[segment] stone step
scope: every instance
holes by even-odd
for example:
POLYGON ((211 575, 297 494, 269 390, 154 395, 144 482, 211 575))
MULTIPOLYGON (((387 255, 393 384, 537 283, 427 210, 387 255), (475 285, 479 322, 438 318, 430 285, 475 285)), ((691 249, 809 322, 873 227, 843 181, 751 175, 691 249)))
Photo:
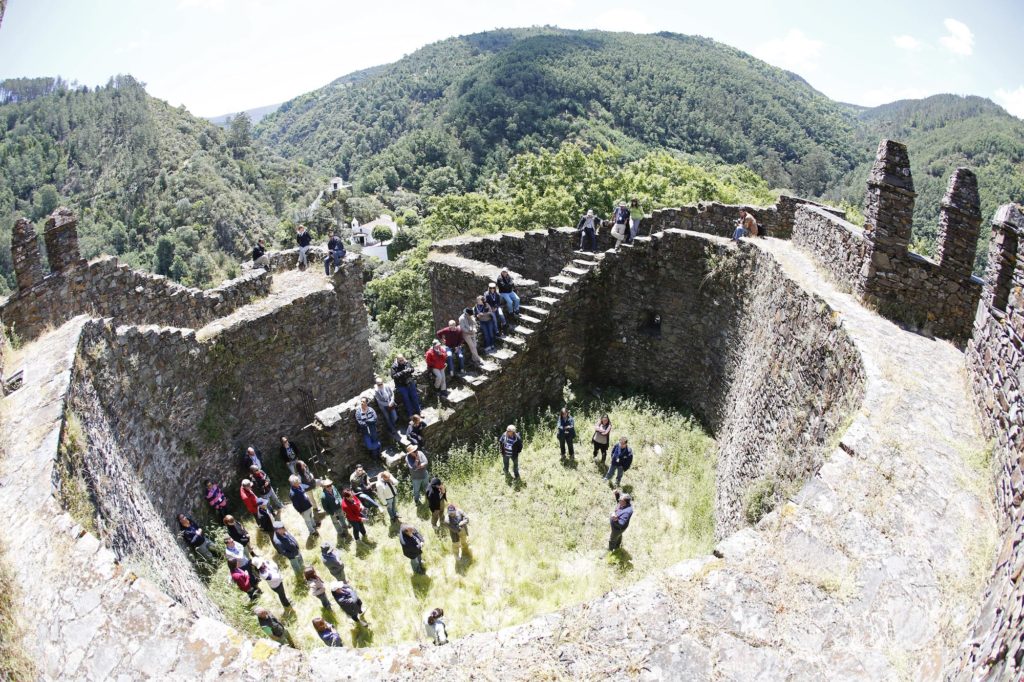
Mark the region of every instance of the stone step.
POLYGON ((579 271, 579 274, 584 274, 591 269, 598 265, 597 261, 593 261, 580 259, 573 259, 564 270, 570 270, 574 268, 579 271))
POLYGON ((578 280, 574 278, 568 276, 562 275, 557 275, 550 278, 550 281, 555 285, 560 285, 566 287, 570 287, 578 282, 578 280))
POLYGON ((540 324, 541 320, 535 317, 528 315, 522 313, 522 307, 521 309, 519 319, 520 323, 530 324, 535 325, 540 324))
POLYGON ((495 359, 502 364, 506 363, 517 355, 516 351, 509 348, 500 348, 495 351, 488 357, 495 359))
POLYGON ((531 303, 535 303, 539 306, 543 306, 549 310, 559 303, 559 300, 555 298, 546 296, 538 296, 531 299, 531 303))
MULTIPOLYGON (((531 315, 537 316, 541 318, 550 314, 550 310, 546 308, 538 306, 524 304, 520 307, 521 311, 525 311, 531 315)), ((525 320, 525 317, 521 318, 525 320)))
POLYGON ((516 329, 516 333, 523 336, 527 337, 535 333, 535 330, 529 327, 521 326, 516 329))
POLYGON ((554 297, 560 297, 568 293, 567 290, 559 287, 551 286, 543 286, 538 289, 543 292, 550 294, 554 297))
POLYGON ((583 266, 579 267, 573 266, 565 266, 561 272, 561 274, 565 275, 569 275, 582 276, 588 273, 592 268, 583 266))
POLYGON ((591 262, 599 260, 602 256, 600 254, 588 251, 574 250, 573 255, 574 259, 578 259, 582 261, 591 261, 591 262))
POLYGON ((503 342, 511 347, 518 348, 523 348, 526 344, 526 339, 521 336, 509 336, 505 338, 504 337, 503 342))
POLYGON ((463 384, 449 388, 449 392, 448 396, 441 399, 442 403, 453 407, 475 395, 475 391, 467 385, 463 384))

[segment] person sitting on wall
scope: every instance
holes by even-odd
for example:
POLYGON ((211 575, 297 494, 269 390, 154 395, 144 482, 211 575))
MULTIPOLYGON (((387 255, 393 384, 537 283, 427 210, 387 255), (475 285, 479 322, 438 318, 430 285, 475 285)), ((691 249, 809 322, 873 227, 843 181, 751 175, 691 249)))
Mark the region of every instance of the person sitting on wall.
POLYGON ((484 336, 484 353, 494 352, 495 348, 495 343, 497 336, 497 324, 494 313, 485 301, 484 296, 477 296, 474 312, 476 319, 479 323, 484 336))
POLYGON ((260 238, 257 242, 252 251, 252 261, 254 267, 262 268, 269 271, 270 269, 270 260, 267 251, 264 239, 260 238))
POLYGON ((298 247, 298 254, 297 265, 300 270, 304 270, 307 266, 307 253, 312 240, 312 236, 304 225, 298 225, 296 233, 296 240, 298 247))
POLYGON ((410 420, 406 433, 407 439, 420 450, 425 449, 425 433, 426 423, 420 414, 414 414, 410 420))
POLYGON ((497 285, 495 281, 488 284, 488 289, 484 296, 484 300, 494 314, 497 321, 498 327, 497 336, 502 336, 506 333, 508 324, 501 306, 501 298, 497 290, 497 285))
POLYGON ((746 236, 758 236, 758 230, 757 222, 749 212, 741 208, 739 211, 739 219, 735 230, 732 239, 737 242, 742 238, 746 236))
POLYGON ((350 476, 350 486, 352 490, 359 498, 361 502, 369 508, 379 512, 380 506, 374 498, 369 476, 362 464, 357 464, 355 469, 350 476))
POLYGON ((496 281, 499 294, 506 306, 507 313, 510 319, 519 315, 520 303, 520 298, 516 292, 516 287, 507 268, 502 268, 501 272, 496 281))
POLYGON ((478 324, 472 308, 465 308, 459 318, 459 326, 463 334, 463 341, 469 349, 471 357, 474 363, 479 366, 483 366, 483 361, 480 356, 477 349, 477 338, 480 325, 478 324))
POLYGON ((597 252, 597 229, 600 224, 600 219, 596 216, 591 208, 580 220, 577 226, 577 232, 581 235, 580 242, 580 250, 597 252), (588 240, 590 244, 590 249, 585 249, 585 244, 588 240))
POLYGON ((459 327, 455 320, 449 320, 448 326, 442 328, 436 332, 436 335, 445 346, 448 372, 451 377, 456 376, 456 358, 458 361, 458 373, 463 373, 465 370, 465 362, 462 347, 464 339, 461 327, 459 327))
POLYGON ((337 272, 346 255, 346 251, 342 240, 332 230, 327 245, 328 254, 324 261, 325 273, 328 277, 332 275, 332 265, 334 272, 337 272))
POLYGON ((356 421, 362 434, 364 443, 367 448, 374 456, 379 457, 381 453, 382 447, 378 435, 376 426, 377 418, 375 411, 369 405, 366 397, 362 397, 354 413, 356 421))
POLYGON ((426 363, 433 376, 433 384, 439 396, 443 397, 447 397, 449 393, 446 383, 447 353, 439 340, 434 340, 431 347, 426 351, 425 356, 426 363))
POLYGON ((402 399, 408 417, 422 412, 415 380, 415 371, 412 365, 406 359, 403 354, 399 353, 392 364, 390 372, 396 391, 402 399))

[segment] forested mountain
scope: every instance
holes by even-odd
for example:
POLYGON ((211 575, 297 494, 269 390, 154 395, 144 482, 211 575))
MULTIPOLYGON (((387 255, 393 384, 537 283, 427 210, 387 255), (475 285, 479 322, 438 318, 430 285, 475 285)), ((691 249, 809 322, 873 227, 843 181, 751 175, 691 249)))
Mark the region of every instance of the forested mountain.
POLYGON ((298 159, 326 172, 354 178, 362 191, 401 186, 430 195, 476 188, 518 153, 558 147, 564 140, 590 147, 611 144, 635 158, 650 149, 663 148, 708 155, 725 162, 747 164, 775 186, 793 187, 805 194, 818 194, 857 161, 853 117, 795 75, 768 65, 737 50, 705 38, 670 34, 647 35, 536 28, 494 31, 449 39, 426 47, 355 82, 336 82, 286 103, 257 126, 257 135, 286 157, 298 159))
MULTIPOLYGON (((914 227, 918 250, 932 255, 940 203, 950 176, 957 166, 967 167, 977 172, 982 203, 982 246, 988 239, 988 222, 998 205, 1009 201, 1024 202, 1024 123, 987 99, 971 96, 938 95, 920 100, 903 100, 858 112, 858 143, 863 160, 832 193, 858 205, 863 199, 864 183, 878 139, 888 137, 902 141, 908 146, 917 196, 914 227)), ((979 248, 976 263, 979 273, 986 254, 985 248, 979 248)))
POLYGON ((258 235, 272 235, 294 206, 306 206, 322 185, 308 168, 276 156, 251 139, 251 124, 242 116, 226 131, 147 95, 142 84, 127 76, 118 76, 102 88, 80 88, 54 78, 14 79, 0 83, 0 242, 0 292, 13 284, 9 251, 10 227, 17 216, 26 215, 40 223, 59 204, 71 205, 80 215, 81 250, 87 258, 103 252, 121 256, 126 262, 202 287, 237 271, 238 254, 245 251, 258 235))

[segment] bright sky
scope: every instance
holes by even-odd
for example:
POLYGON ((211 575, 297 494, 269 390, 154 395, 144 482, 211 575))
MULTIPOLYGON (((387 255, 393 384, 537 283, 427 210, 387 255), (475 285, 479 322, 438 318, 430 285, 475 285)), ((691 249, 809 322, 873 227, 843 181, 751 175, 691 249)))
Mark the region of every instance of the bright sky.
POLYGON ((799 74, 833 99, 867 105, 943 92, 984 95, 1024 119, 1024 47, 1019 30, 1024 24, 1024 3, 1020 0, 804 2, 793 0, 518 0, 506 3, 457 0, 351 2, 340 0, 10 0, 0 33, 0 77, 58 75, 90 85, 104 83, 112 74, 129 73, 147 84, 150 93, 202 116, 212 116, 284 101, 358 69, 394 61, 426 44, 453 36, 503 27, 538 25, 644 32, 668 31, 708 36, 799 74))

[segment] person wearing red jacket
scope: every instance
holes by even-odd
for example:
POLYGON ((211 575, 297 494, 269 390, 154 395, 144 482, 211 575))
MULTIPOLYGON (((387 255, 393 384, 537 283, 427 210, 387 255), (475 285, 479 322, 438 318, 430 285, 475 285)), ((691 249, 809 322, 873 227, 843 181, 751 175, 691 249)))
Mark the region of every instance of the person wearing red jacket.
POLYGON ((455 320, 449 320, 448 326, 437 331, 436 335, 444 345, 446 349, 448 371, 450 376, 456 376, 455 363, 456 357, 458 360, 458 372, 461 373, 465 371, 465 362, 462 348, 464 341, 463 333, 461 328, 455 320))
POLYGON ((447 397, 448 393, 446 384, 447 352, 439 340, 434 340, 431 348, 426 351, 425 358, 427 365, 434 377, 434 386, 437 390, 440 396, 447 397))
POLYGON ((345 488, 342 492, 342 510, 348 522, 352 529, 353 537, 358 541, 362 535, 364 541, 368 538, 364 523, 366 518, 362 504, 350 488, 345 488))
POLYGON ((251 601, 255 601, 261 593, 260 589, 249 573, 244 568, 240 567, 237 559, 228 559, 228 565, 231 580, 237 585, 240 590, 248 595, 251 601))
POLYGON ((241 501, 248 511, 255 517, 258 512, 258 497, 252 489, 252 481, 245 479, 241 483, 240 492, 241 501))

